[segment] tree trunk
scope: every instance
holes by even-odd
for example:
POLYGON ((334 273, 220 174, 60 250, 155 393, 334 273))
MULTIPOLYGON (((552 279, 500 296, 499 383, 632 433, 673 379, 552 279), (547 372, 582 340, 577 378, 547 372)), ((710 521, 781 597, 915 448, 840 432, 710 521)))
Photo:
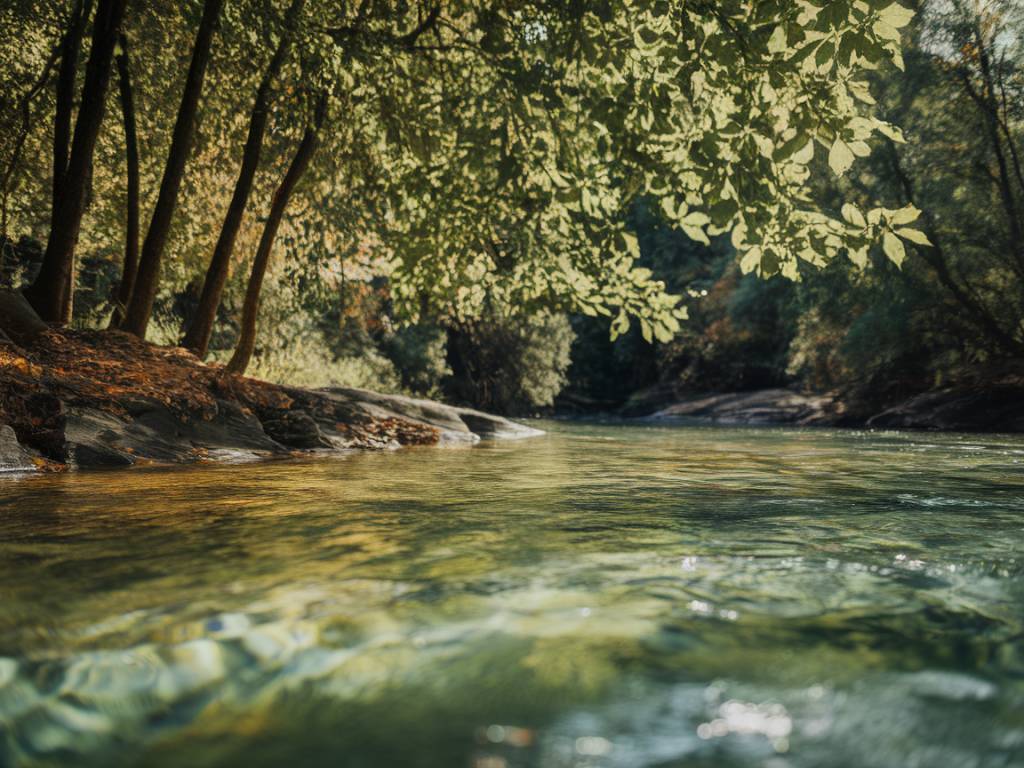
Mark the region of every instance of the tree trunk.
POLYGON ((52 211, 56 210, 58 197, 69 162, 69 147, 72 135, 72 117, 74 105, 74 94, 78 62, 85 30, 92 8, 92 0, 77 0, 67 29, 60 43, 60 60, 56 88, 56 99, 52 156, 52 211))
POLYGON ((65 326, 70 324, 73 316, 74 298, 74 292, 77 281, 78 267, 78 257, 76 252, 72 254, 72 258, 67 281, 65 282, 64 293, 62 298, 60 316, 58 321, 60 325, 65 326))
POLYGON ((259 163, 269 115, 272 88, 282 69, 297 29, 306 0, 293 0, 285 18, 285 26, 277 47, 259 85, 251 114, 247 140, 243 153, 241 168, 227 212, 206 274, 196 315, 185 333, 182 344, 202 358, 206 356, 217 313, 228 274, 235 242, 253 186, 253 182, 259 163))
POLYGON ((49 237, 41 269, 35 282, 26 291, 26 297, 44 320, 58 322, 63 314, 67 288, 73 267, 74 253, 86 204, 86 195, 94 151, 102 122, 114 48, 124 16, 126 0, 100 0, 95 18, 91 49, 70 156, 57 198, 49 237))
POLYGON ((198 104, 209 59, 212 42, 224 0, 205 0, 202 18, 198 29, 186 82, 173 133, 169 153, 156 204, 141 251, 138 271, 122 328, 144 339, 146 333, 159 283, 161 262, 194 134, 198 104))
MULTIPOLYGON (((92 9, 92 0, 78 0, 74 9, 70 26, 61 42, 61 60, 57 78, 53 151, 52 211, 56 210, 56 200, 63 183, 69 160, 75 85, 82 40, 92 9)), ((66 282, 59 321, 61 325, 70 324, 73 314, 74 294, 77 278, 77 239, 76 251, 73 255, 69 276, 66 282)), ((85 209, 89 206, 91 199, 91 165, 87 187, 85 209)))
POLYGON ((110 325, 117 328, 124 319, 125 309, 131 297, 138 269, 140 226, 140 178, 137 130, 127 39, 122 33, 120 40, 120 53, 117 57, 121 104, 126 145, 127 187, 127 207, 125 251, 121 279, 116 296, 116 302, 110 325))
POLYGON ((307 128, 285 177, 274 194, 271 207, 254 260, 244 302, 240 336, 234 353, 227 367, 229 371, 240 374, 244 373, 250 363, 255 346, 257 317, 259 309, 261 289, 276 236, 283 216, 295 187, 307 170, 319 143, 319 134, 326 112, 326 97, 321 95, 314 120, 307 128))

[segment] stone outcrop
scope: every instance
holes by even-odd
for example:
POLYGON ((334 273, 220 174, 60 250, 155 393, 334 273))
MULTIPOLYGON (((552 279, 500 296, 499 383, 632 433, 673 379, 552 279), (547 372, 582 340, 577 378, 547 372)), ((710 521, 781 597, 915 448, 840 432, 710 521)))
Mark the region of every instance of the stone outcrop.
POLYGON ((867 426, 875 428, 944 430, 951 431, 1024 432, 1024 387, 1012 383, 975 389, 950 388, 932 391, 911 398, 868 419, 867 426))
POLYGON ((782 425, 863 427, 875 429, 903 429, 976 432, 1024 432, 1024 386, 1014 380, 971 388, 945 388, 923 393, 873 415, 862 407, 852 408, 837 394, 805 394, 787 389, 771 389, 748 392, 683 396, 675 395, 671 402, 650 405, 642 418, 658 421, 675 421, 681 423, 712 423, 726 425, 782 425))
POLYGON ((682 399, 658 410, 646 418, 653 420, 684 420, 733 425, 756 425, 787 424, 807 426, 815 426, 836 424, 842 418, 842 407, 834 397, 829 395, 807 395, 787 389, 770 389, 751 392, 699 395, 682 399))
POLYGON ((0 471, 27 471, 35 469, 122 467, 140 463, 177 463, 236 460, 297 453, 376 449, 444 443, 469 444, 484 438, 516 438, 537 435, 539 431, 484 413, 425 400, 353 389, 311 390, 281 386, 228 373, 222 367, 206 365, 185 350, 154 346, 122 332, 58 331, 32 321, 35 314, 14 295, 0 296, 0 329, 9 331, 0 341, 0 471))
POLYGON ((333 388, 321 391, 332 397, 341 399, 349 403, 371 418, 401 418, 440 429, 442 442, 475 442, 481 439, 517 439, 541 435, 541 431, 498 416, 471 409, 447 405, 439 402, 398 395, 381 394, 366 390, 349 388, 333 388))

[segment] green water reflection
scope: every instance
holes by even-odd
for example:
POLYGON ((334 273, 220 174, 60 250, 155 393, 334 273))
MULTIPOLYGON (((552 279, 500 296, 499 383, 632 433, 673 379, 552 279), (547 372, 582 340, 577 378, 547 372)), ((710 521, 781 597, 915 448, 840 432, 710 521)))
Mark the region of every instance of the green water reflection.
POLYGON ((33 477, 0 484, 0 765, 303 766, 527 768, 989 766, 1024 766, 1024 441, 1018 438, 551 424, 549 435, 528 441, 247 465, 33 477))

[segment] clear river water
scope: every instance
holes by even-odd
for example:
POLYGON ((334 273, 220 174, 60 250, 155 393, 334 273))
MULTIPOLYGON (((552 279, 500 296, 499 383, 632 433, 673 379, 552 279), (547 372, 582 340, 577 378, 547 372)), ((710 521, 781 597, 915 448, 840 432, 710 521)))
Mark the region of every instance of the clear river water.
POLYGON ((154 468, 0 480, 0 766, 329 766, 337 768, 606 768, 728 767, 975 768, 1024 766, 1024 439, 1013 437, 555 423, 544 437, 465 448, 420 449, 226 466, 154 468))

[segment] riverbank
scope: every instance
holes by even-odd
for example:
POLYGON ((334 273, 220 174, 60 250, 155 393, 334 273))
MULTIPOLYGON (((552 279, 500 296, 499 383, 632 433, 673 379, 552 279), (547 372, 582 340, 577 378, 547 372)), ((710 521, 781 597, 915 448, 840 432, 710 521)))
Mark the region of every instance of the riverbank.
MULTIPOLYGON (((68 469, 205 462, 231 462, 288 455, 476 442, 482 438, 531 436, 539 432, 504 418, 430 401, 345 388, 314 390, 283 386, 228 373, 220 366, 205 364, 184 349, 156 346, 119 331, 55 330, 40 322, 20 298, 8 293, 0 305, 0 472, 61 471, 68 469)), ((729 393, 687 394, 665 387, 638 393, 617 415, 657 422, 854 427, 982 432, 1024 432, 1024 379, 1010 376, 983 386, 937 389, 880 410, 871 410, 836 393, 808 394, 787 388, 729 393)))
POLYGON ((745 392, 680 394, 666 390, 642 392, 622 409, 627 415, 653 421, 668 421, 730 425, 786 425, 971 432, 993 432, 1016 433, 1024 432, 1024 382, 1013 376, 982 385, 939 388, 913 396, 881 410, 847 398, 840 393, 805 393, 795 389, 776 388, 745 392))
POLYGON ((423 400, 343 388, 311 390, 282 386, 229 373, 219 366, 207 365, 184 349, 159 347, 117 331, 79 331, 34 327, 0 337, 0 471, 60 471, 72 468, 124 467, 138 464, 234 461, 310 452, 329 452, 474 442, 485 437, 524 437, 538 432, 500 417, 423 400))

